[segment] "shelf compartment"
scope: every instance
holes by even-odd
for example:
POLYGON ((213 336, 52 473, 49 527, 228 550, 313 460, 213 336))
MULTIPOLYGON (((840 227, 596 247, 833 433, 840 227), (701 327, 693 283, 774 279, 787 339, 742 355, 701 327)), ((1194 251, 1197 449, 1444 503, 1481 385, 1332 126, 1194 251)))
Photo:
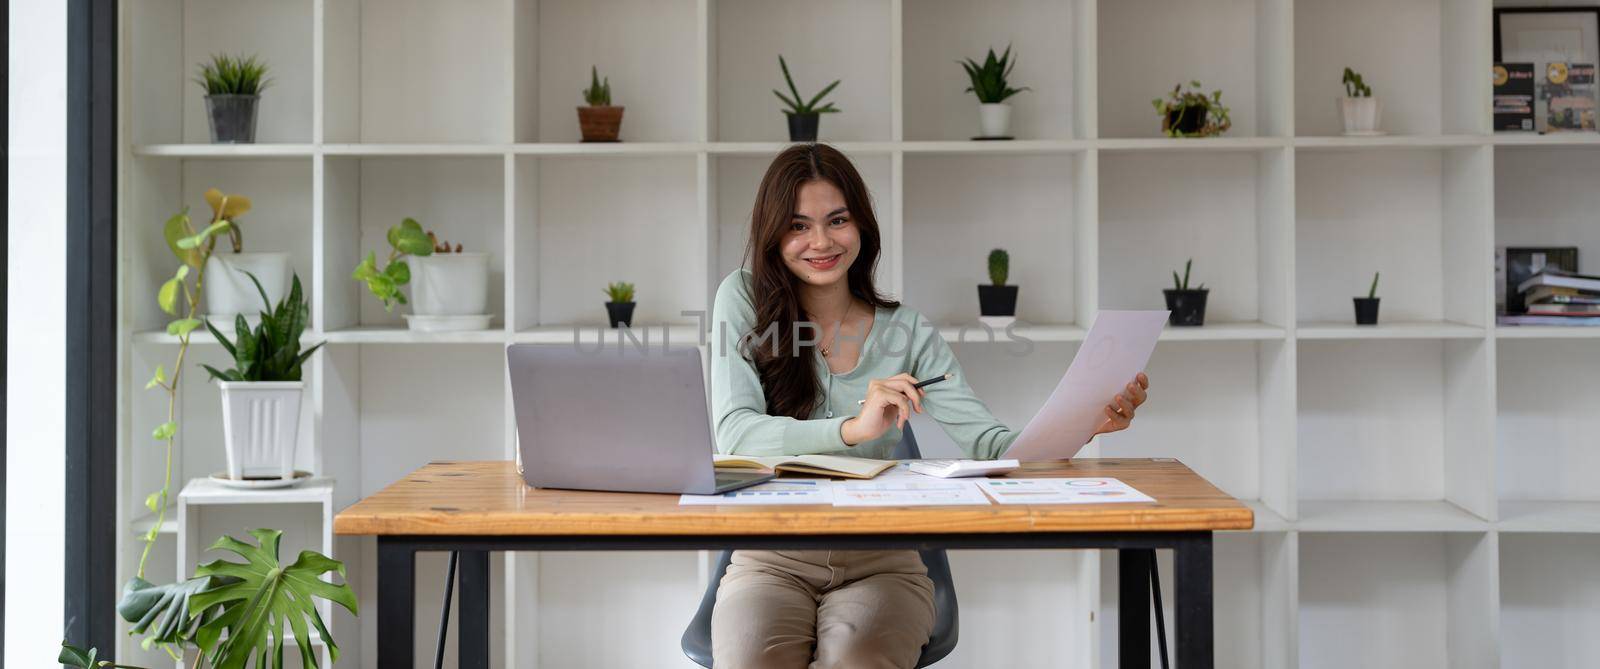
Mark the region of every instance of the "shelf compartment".
POLYGON ((1489 529, 1489 522, 1447 501, 1437 500, 1366 501, 1356 500, 1300 500, 1299 505, 1299 519, 1295 527, 1305 532, 1449 532, 1482 531, 1489 529))
POLYGON ((1385 322, 1380 318, 1379 324, 1370 326, 1354 325, 1347 322, 1312 322, 1300 323, 1296 330, 1297 339, 1304 340, 1406 339, 1477 339, 1485 337, 1485 329, 1478 326, 1443 321, 1421 322, 1385 322))
POLYGON ((1600 501, 1551 501, 1529 500, 1501 500, 1498 528, 1503 532, 1596 533, 1600 533, 1600 501))
POLYGON ((331 344, 504 344, 507 338, 506 331, 497 323, 484 330, 443 332, 412 331, 404 327, 372 326, 361 326, 337 330, 324 333, 323 340, 331 344))
POLYGON ((893 34, 891 4, 886 0, 822 0, 800 4, 781 0, 744 0, 714 3, 713 43, 715 82, 714 90, 713 139, 741 142, 781 140, 788 137, 783 103, 770 92, 775 89, 790 95, 777 59, 783 54, 802 96, 813 96, 836 78, 842 82, 826 97, 843 113, 822 115, 817 138, 824 141, 892 140, 893 119, 888 104, 882 103, 893 81, 889 35, 893 34))
POLYGON ((1030 89, 1005 100, 1011 107, 1011 135, 1027 139, 1068 139, 1087 135, 1073 129, 1085 126, 1078 111, 1094 82, 1075 81, 1078 41, 1061 37, 1078 33, 1082 1, 1043 3, 1030 0, 1009 0, 979 4, 959 0, 937 0, 907 3, 902 10, 904 81, 904 137, 913 140, 968 140, 980 134, 978 99, 967 90, 971 79, 957 62, 969 58, 982 63, 991 47, 999 57, 1009 45, 1015 66, 1008 85, 1030 89))
POLYGON ((1302 506, 1333 513, 1336 518, 1359 517, 1378 524, 1388 507, 1353 505, 1359 502, 1394 502, 1402 528, 1412 513, 1428 514, 1429 510, 1450 510, 1439 503, 1457 506, 1480 518, 1492 520, 1495 506, 1492 499, 1493 406, 1489 346, 1485 339, 1468 340, 1402 340, 1308 341, 1298 343, 1298 388, 1299 493, 1302 506), (1339 502, 1320 508, 1318 502, 1339 502))
POLYGON ((256 148, 278 143, 301 144, 313 141, 313 0, 262 3, 245 0, 221 0, 213 2, 185 2, 181 0, 135 0, 126 9, 129 78, 138 84, 128 87, 129 137, 133 145, 161 144, 193 145, 195 150, 210 150, 210 130, 204 104, 205 90, 193 80, 201 64, 215 54, 256 56, 268 66, 271 84, 262 92, 257 111, 256 148))
POLYGON ((1297 158, 1296 286, 1299 321, 1354 324, 1352 297, 1365 296, 1374 272, 1382 273, 1377 293, 1381 300, 1379 323, 1440 322, 1486 327, 1490 310, 1486 285, 1492 281, 1488 192, 1492 158, 1487 147, 1436 150, 1310 153, 1297 158))
POLYGON ((1300 534, 1299 556, 1298 666, 1308 669, 1328 667, 1498 667, 1497 628, 1492 612, 1496 607, 1496 535, 1483 532, 1456 533, 1386 533, 1300 534))
POLYGON ((513 68, 513 8, 521 0, 461 0, 444 4, 426 0, 326 0, 323 21, 323 129, 325 142, 414 143, 503 143, 512 140, 513 68))
POLYGON ((1223 137, 1287 136, 1291 130, 1292 42, 1293 1, 1289 0, 1133 0, 1098 5, 1098 60, 1099 136, 1116 138, 1159 137, 1161 120, 1150 100, 1165 97, 1175 84, 1199 80, 1207 94, 1220 88, 1224 105, 1229 107, 1233 127, 1223 137))
POLYGON ((1592 663, 1593 658, 1600 657, 1600 641, 1594 633, 1595 625, 1600 622, 1600 582, 1594 578, 1595 555, 1600 555, 1600 535, 1501 535, 1499 621, 1499 638, 1503 640, 1502 665, 1508 667, 1542 667, 1577 669, 1592 663))
POLYGON ((1339 140, 1343 127, 1338 101, 1346 94, 1340 78, 1346 66, 1359 72, 1381 102, 1379 128, 1399 139, 1408 136, 1434 136, 1444 133, 1479 133, 1489 129, 1483 73, 1492 58, 1490 34, 1481 20, 1489 14, 1489 0, 1296 0, 1294 10, 1295 129, 1298 135, 1339 140))
POLYGON ((615 280, 637 284, 635 323, 697 323, 695 312, 706 312, 707 236, 697 197, 698 175, 697 159, 674 156, 598 157, 520 157, 515 158, 514 225, 513 330, 521 331, 536 327, 608 324, 602 289, 615 280))
MULTIPOLYGON (((1494 174, 1494 243, 1496 247, 1545 247, 1568 246, 1578 248, 1579 271, 1594 275, 1600 268, 1600 226, 1595 224, 1595 212, 1600 209, 1600 195, 1593 186, 1600 178, 1600 151, 1534 146, 1496 148, 1494 174)), ((1556 336, 1576 338, 1600 336, 1600 329, 1581 326, 1502 326, 1496 329, 1499 336, 1556 336)), ((1497 302, 1504 304, 1505 285, 1496 285, 1497 302)))
POLYGON ((1515 340, 1498 342, 1496 359, 1497 435, 1496 479, 1501 500, 1600 503, 1600 489, 1594 482, 1600 474, 1600 455, 1595 434, 1600 433, 1600 415, 1593 410, 1600 398, 1600 389, 1593 381, 1600 373, 1600 342, 1589 340, 1515 340))
POLYGON ((978 285, 988 285, 987 254, 992 247, 1008 250, 1011 262, 1007 284, 1019 286, 1016 314, 1023 322, 1075 323, 1088 320, 1079 316, 1075 297, 1091 279, 1075 260, 1081 245, 1092 244, 1092 222, 1077 221, 1084 181, 1080 176, 1084 159, 1067 156, 909 156, 905 158, 904 300, 933 323, 957 325, 974 322, 979 314, 978 285))
MULTIPOLYGON (((377 329, 407 330, 402 315, 411 312, 411 305, 399 305, 389 312, 364 284, 349 275, 369 252, 375 252, 381 268, 391 250, 386 239, 387 231, 410 216, 444 240, 462 245, 465 251, 490 253, 487 308, 497 324, 504 321, 505 228, 504 159, 497 157, 400 157, 371 158, 343 157, 326 159, 323 177, 322 252, 327 283, 320 306, 319 322, 332 340, 356 341, 377 329), (342 334, 353 329, 367 334, 342 334)), ((414 295, 415 281, 402 290, 409 296, 414 295)))
POLYGON ((678 142, 700 140, 704 126, 701 121, 705 98, 700 78, 693 75, 700 70, 700 31, 695 0, 619 0, 607 3, 603 12, 585 0, 515 0, 515 137, 518 142, 578 142, 581 136, 576 108, 587 104, 581 93, 591 83, 591 73, 582 71, 582 65, 593 65, 612 87, 612 104, 626 107, 619 136, 624 145, 635 142, 678 142))

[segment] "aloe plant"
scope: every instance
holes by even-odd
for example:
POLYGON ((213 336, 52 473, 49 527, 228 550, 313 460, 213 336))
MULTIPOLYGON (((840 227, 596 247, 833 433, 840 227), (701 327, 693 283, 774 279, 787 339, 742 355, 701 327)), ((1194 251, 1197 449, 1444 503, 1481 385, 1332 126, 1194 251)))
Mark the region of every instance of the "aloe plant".
POLYGON ((998 248, 992 250, 988 257, 988 273, 993 285, 1002 286, 1006 284, 1009 272, 1009 255, 1007 251, 998 248))
POLYGON ((1369 291, 1368 299, 1376 299, 1376 289, 1379 279, 1379 273, 1375 272, 1369 291))
POLYGON ((1371 97, 1373 93, 1372 89, 1364 83, 1362 76, 1348 67, 1344 67, 1342 82, 1346 89, 1347 93, 1347 97, 1371 97))
POLYGON ((195 82, 202 86, 208 95, 257 95, 273 82, 268 76, 269 67, 254 56, 231 56, 223 54, 212 55, 210 62, 201 62, 195 82))
POLYGON ((205 325, 235 362, 232 368, 221 371, 209 365, 202 365, 214 380, 240 382, 301 381, 303 363, 324 344, 319 343, 304 351, 300 351, 300 339, 309 321, 309 308, 302 296, 302 289, 296 273, 293 277, 290 293, 274 307, 254 274, 245 272, 258 290, 266 310, 260 313, 260 321, 252 331, 243 314, 236 315, 235 341, 231 342, 206 319, 205 325))
MULTIPOLYGON (((1192 266, 1192 258, 1186 260, 1184 272, 1181 279, 1176 271, 1172 271, 1175 285, 1175 290, 1184 291, 1190 290, 1189 285, 1190 273, 1192 266)), ((1205 286, 1202 282, 1198 287, 1193 290, 1205 290, 1205 286)))
POLYGON ((612 98, 608 78, 602 81, 595 66, 592 66, 592 81, 591 86, 583 91, 584 98, 589 106, 610 106, 612 98))
POLYGON ((604 289, 604 293, 608 296, 608 301, 615 303, 626 303, 634 301, 635 289, 634 284, 627 282, 615 282, 610 284, 604 289))
POLYGON ((1010 60, 1011 47, 1008 45, 1003 55, 997 58, 991 47, 988 51, 985 61, 981 64, 971 59, 957 62, 963 66, 972 84, 964 91, 974 93, 982 104, 1000 103, 1018 93, 1031 90, 1027 87, 1017 88, 1009 87, 1007 79, 1016 62, 1010 60))
POLYGON ((816 113, 835 113, 841 111, 831 102, 818 108, 818 103, 839 84, 841 80, 835 80, 806 102, 798 90, 782 55, 780 55, 780 65, 792 97, 786 96, 774 88, 773 93, 786 104, 788 109, 787 113, 797 115, 816 113))

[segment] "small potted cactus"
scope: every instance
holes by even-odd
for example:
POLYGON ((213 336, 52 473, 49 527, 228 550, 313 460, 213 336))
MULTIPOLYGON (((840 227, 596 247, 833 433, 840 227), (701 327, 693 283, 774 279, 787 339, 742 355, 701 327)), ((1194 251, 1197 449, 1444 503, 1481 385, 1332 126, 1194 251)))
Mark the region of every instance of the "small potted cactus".
POLYGON ((631 327, 631 322, 636 304, 634 300, 635 289, 634 284, 627 282, 615 282, 608 285, 604 290, 609 300, 605 303, 611 327, 631 327))
POLYGON ((1342 82, 1346 90, 1346 96, 1339 99, 1345 136, 1368 136, 1382 134, 1378 129, 1379 112, 1380 108, 1378 99, 1373 96, 1372 89, 1364 83, 1362 76, 1348 67, 1344 69, 1342 82))
POLYGON ((1175 326, 1203 326, 1208 292, 1203 283, 1193 289, 1189 288, 1190 273, 1192 266, 1192 258, 1185 262, 1185 269, 1181 279, 1176 271, 1173 272, 1174 288, 1163 291, 1169 313, 1169 324, 1175 326))
POLYGON ((784 59, 780 54, 780 66, 792 97, 786 96, 774 88, 773 93, 785 103, 790 138, 791 142, 813 142, 817 140, 820 115, 824 113, 836 113, 840 111, 830 102, 819 107, 818 103, 839 84, 840 80, 835 80, 807 101, 799 93, 784 59))
POLYGON ((598 74, 597 67, 591 66, 592 85, 583 91, 584 98, 588 106, 577 107, 583 142, 618 142, 624 107, 612 105, 611 91, 608 77, 602 80, 598 74))
POLYGON ((1378 320, 1380 298, 1376 297, 1376 289, 1379 278, 1379 273, 1375 272, 1368 294, 1365 298, 1353 297, 1356 325, 1376 325, 1378 320))
POLYGON ((1015 321, 1015 312, 1019 286, 1006 284, 1009 273, 1009 255, 1004 249, 992 249, 988 257, 988 273, 991 284, 978 286, 980 306, 980 321, 992 327, 1004 327, 1015 321))
POLYGON ((998 140, 1011 139, 1010 132, 1011 105, 1004 101, 1018 93, 1031 90, 1027 87, 1011 88, 1007 80, 1015 61, 1010 60, 1010 45, 998 59, 992 49, 988 50, 986 59, 981 63, 970 58, 959 62, 967 72, 971 84, 965 91, 975 93, 979 103, 981 135, 973 139, 986 140, 998 140))

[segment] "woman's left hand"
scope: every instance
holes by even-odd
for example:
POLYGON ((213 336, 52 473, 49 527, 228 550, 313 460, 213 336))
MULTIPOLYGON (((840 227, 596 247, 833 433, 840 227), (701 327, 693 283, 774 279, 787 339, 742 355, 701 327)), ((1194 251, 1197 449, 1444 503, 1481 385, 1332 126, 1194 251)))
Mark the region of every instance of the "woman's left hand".
POLYGON ((1136 410, 1147 399, 1148 377, 1142 372, 1136 375, 1135 381, 1128 384, 1123 392, 1115 396, 1110 404, 1106 405, 1103 410, 1106 418, 1098 427, 1095 435, 1119 431, 1130 426, 1136 410))

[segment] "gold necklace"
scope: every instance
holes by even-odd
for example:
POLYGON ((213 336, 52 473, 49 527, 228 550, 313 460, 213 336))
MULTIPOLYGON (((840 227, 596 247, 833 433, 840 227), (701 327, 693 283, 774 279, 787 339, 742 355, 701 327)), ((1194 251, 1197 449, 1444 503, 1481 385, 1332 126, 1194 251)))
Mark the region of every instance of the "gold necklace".
MULTIPOLYGON (((853 308, 853 299, 847 306, 846 312, 839 322, 834 331, 834 339, 837 339, 837 336, 842 329, 843 324, 850 314, 853 308)), ((830 342, 826 345, 819 344, 818 350, 825 358, 831 356, 832 351, 830 347, 834 342, 830 342)))

